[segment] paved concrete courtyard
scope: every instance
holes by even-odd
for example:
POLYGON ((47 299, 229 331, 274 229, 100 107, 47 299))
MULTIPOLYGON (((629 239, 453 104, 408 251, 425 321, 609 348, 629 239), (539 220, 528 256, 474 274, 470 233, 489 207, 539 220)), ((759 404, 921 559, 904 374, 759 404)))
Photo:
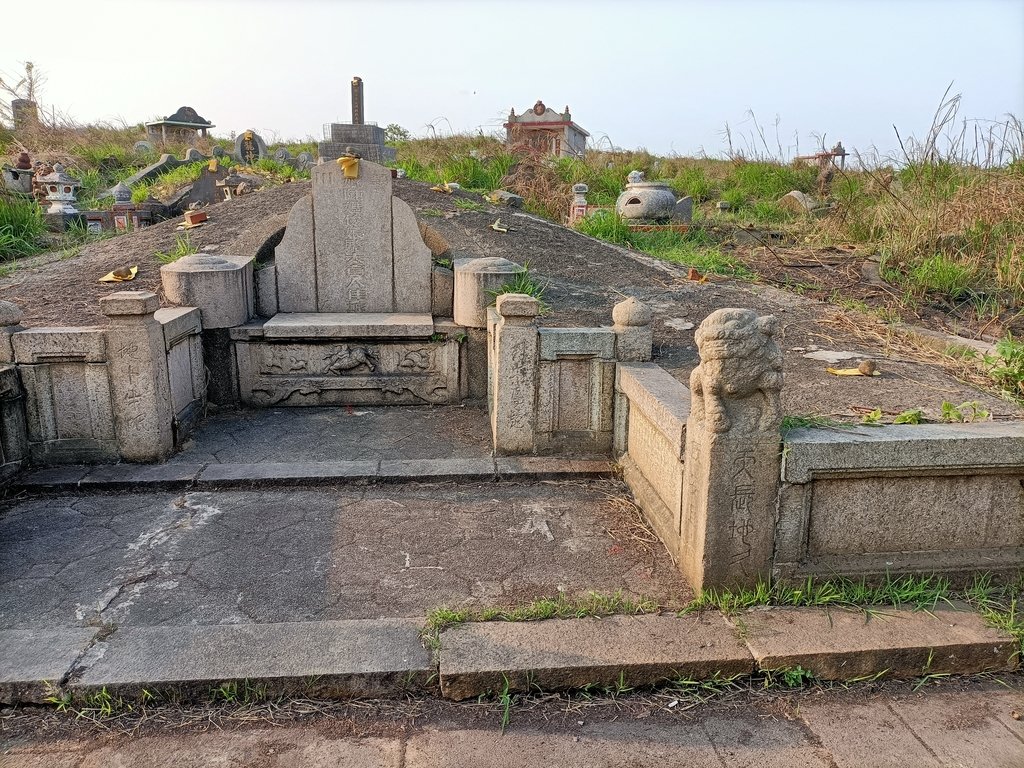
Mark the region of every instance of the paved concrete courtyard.
POLYGON ((639 523, 624 486, 612 480, 546 482, 538 481, 361 486, 174 493, 166 492, 45 496, 7 501, 0 518, 0 628, 118 624, 136 626, 268 622, 423 616, 438 605, 461 606, 508 605, 555 594, 623 591, 676 606, 692 595, 660 544, 639 523))
POLYGON ((485 409, 467 406, 288 408, 228 411, 208 417, 194 436, 169 462, 173 464, 356 461, 391 459, 481 458, 491 456, 491 438, 488 415, 485 409))

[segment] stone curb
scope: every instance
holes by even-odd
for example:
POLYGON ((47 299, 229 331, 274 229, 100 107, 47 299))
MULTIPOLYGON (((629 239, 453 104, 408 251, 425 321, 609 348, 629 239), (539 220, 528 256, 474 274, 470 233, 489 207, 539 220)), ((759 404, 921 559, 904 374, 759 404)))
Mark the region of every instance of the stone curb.
POLYGON ((326 485, 346 482, 381 483, 500 480, 509 479, 567 480, 612 477, 617 473, 615 464, 608 459, 547 457, 401 460, 235 464, 160 464, 156 465, 124 464, 87 466, 73 465, 30 470, 12 480, 12 488, 24 491, 84 491, 133 490, 137 491, 240 488, 305 485, 326 485))
POLYGON ((751 610, 728 619, 743 639, 761 670, 801 667, 823 680, 852 680, 884 673, 885 679, 903 679, 932 674, 962 674, 1014 670, 1018 663, 1018 644, 1011 635, 988 626, 979 614, 962 606, 950 606, 932 611, 902 610, 882 607, 868 612, 838 609, 800 608, 751 610))
POLYGON ((561 619, 531 622, 485 622, 464 624, 441 633, 440 672, 441 693, 445 698, 463 700, 489 693, 526 692, 535 689, 553 691, 585 688, 589 686, 648 686, 675 679, 706 679, 754 673, 753 658, 721 615, 710 613, 679 618, 672 616, 614 616, 603 618, 561 619))
POLYGON ((459 700, 481 695, 516 692, 651 686, 674 681, 707 681, 800 667, 821 680, 910 679, 931 675, 1014 671, 1019 665, 1017 642, 1008 633, 988 627, 977 613, 955 607, 924 611, 879 608, 871 611, 810 608, 759 608, 729 618, 719 614, 619 616, 522 622, 471 622, 442 631, 436 660, 421 640, 422 618, 194 626, 125 627, 105 636, 99 628, 0 629, 0 703, 43 703, 49 681, 79 695, 100 690, 138 698, 143 690, 206 701, 214 687, 235 682, 242 697, 245 684, 259 688, 260 694, 333 698, 402 696, 414 691, 459 700))
POLYGON ((867 678, 905 679, 934 674, 969 674, 1015 670, 1019 664, 1017 642, 1010 634, 988 627, 977 613, 957 607, 920 611, 880 608, 870 611, 811 608, 754 609, 728 619, 715 612, 696 616, 637 616, 526 622, 491 622, 467 624, 442 632, 439 673, 442 695, 457 700, 501 691, 562 690, 596 685, 637 687, 684 678, 706 680, 799 667, 826 681, 848 681, 867 678))

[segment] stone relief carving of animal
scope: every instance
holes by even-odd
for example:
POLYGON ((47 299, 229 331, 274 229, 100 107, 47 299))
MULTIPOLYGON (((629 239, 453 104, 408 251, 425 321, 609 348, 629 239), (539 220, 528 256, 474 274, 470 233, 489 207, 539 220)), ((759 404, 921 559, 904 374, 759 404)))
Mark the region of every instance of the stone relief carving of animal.
POLYGON ((401 369, 409 371, 428 370, 431 366, 431 351, 424 349, 418 350, 410 350, 405 354, 398 367, 401 369))
POLYGON ((267 371, 270 373, 293 373, 307 370, 307 361, 294 355, 285 355, 281 357, 269 360, 267 364, 267 371))
POLYGON ((777 429, 781 416, 780 394, 783 381, 783 357, 775 338, 778 331, 778 320, 773 316, 758 316, 754 311, 743 309, 718 309, 702 322, 695 335, 701 361, 691 374, 692 416, 698 421, 703 420, 710 433, 728 432, 734 425, 730 413, 729 401, 743 401, 759 395, 763 400, 756 425, 758 431, 777 429))
POLYGON ((343 345, 336 351, 326 356, 324 360, 326 372, 339 375, 347 371, 353 370, 362 366, 366 366, 370 372, 374 372, 376 368, 376 359, 369 349, 362 347, 343 345))

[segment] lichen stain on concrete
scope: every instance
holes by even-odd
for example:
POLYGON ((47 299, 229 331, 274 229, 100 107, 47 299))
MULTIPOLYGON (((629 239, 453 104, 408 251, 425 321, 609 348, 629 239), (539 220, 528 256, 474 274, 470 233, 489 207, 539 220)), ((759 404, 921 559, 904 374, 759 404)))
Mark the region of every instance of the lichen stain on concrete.
POLYGON ((174 560, 185 533, 198 530, 224 511, 203 501, 209 501, 210 493, 190 493, 174 500, 152 525, 127 546, 123 564, 117 568, 111 583, 94 604, 76 604, 74 613, 77 621, 91 623, 98 620, 104 623, 124 621, 140 595, 149 587, 170 591, 178 588, 178 581, 170 578, 153 578, 171 576, 170 564, 174 560))

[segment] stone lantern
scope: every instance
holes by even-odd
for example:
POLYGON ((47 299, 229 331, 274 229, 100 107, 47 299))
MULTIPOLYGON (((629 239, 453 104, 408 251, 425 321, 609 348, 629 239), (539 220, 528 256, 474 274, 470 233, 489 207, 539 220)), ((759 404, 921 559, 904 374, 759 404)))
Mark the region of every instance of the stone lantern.
POLYGON ((588 205, 586 197, 590 187, 583 183, 577 183, 572 186, 573 198, 571 204, 569 218, 569 224, 571 225, 586 217, 588 210, 588 205))
POLYGON ((45 175, 38 180, 45 190, 46 198, 51 204, 46 214, 71 215, 76 215, 78 212, 74 205, 77 191, 81 186, 81 182, 66 173, 62 164, 58 163, 53 168, 52 173, 45 175))

